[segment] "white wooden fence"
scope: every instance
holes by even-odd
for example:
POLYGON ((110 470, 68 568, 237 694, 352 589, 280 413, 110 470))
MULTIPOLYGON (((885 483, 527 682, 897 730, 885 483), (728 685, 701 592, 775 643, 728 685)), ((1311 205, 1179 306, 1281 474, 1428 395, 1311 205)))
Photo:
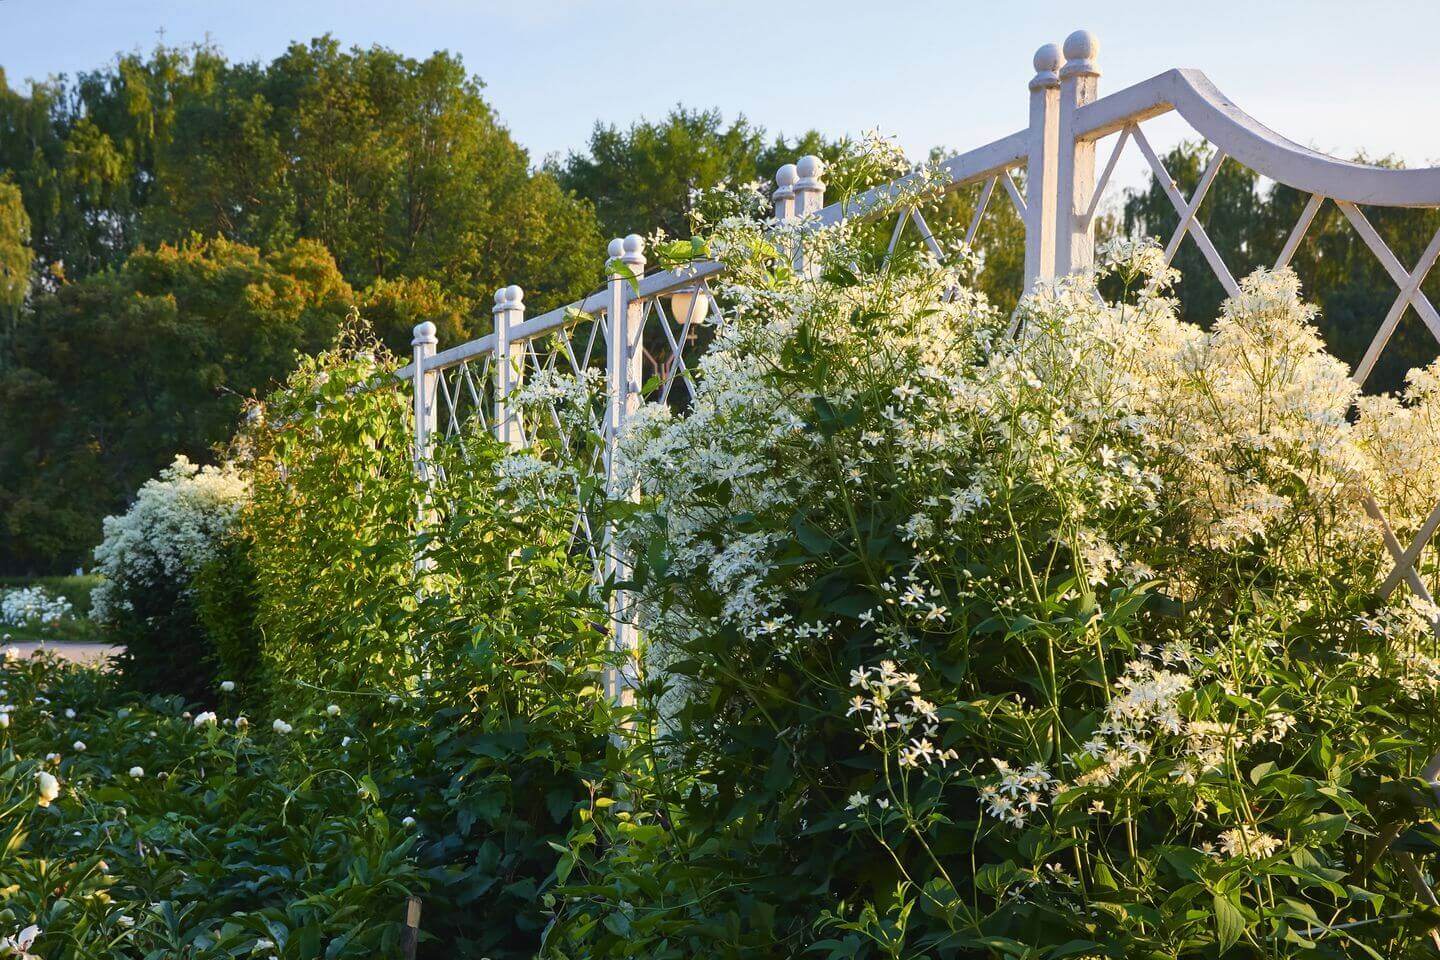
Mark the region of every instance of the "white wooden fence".
MULTIPOLYGON (((1368 166, 1328 157, 1291 142, 1244 113, 1197 70, 1174 69, 1100 98, 1097 39, 1087 31, 1076 31, 1062 45, 1046 44, 1034 54, 1027 127, 944 161, 945 190, 981 185, 965 240, 974 241, 998 186, 1024 222, 1024 286, 1091 268, 1099 202, 1124 152, 1132 147, 1141 153, 1180 217, 1164 251, 1172 259, 1188 234, 1225 290, 1234 295, 1239 286, 1196 214, 1223 164, 1234 162, 1310 196, 1275 264, 1289 264, 1325 202, 1335 204, 1396 285, 1396 296, 1353 375, 1361 383, 1369 376, 1405 312, 1412 309, 1440 341, 1440 315, 1420 287, 1440 253, 1439 231, 1412 268, 1400 263, 1360 207, 1440 207, 1440 168, 1400 170, 1368 166), (1216 149, 1193 194, 1183 197, 1145 133, 1145 122, 1173 111, 1216 149), (1109 141, 1108 159, 1097 175, 1097 150, 1109 141), (1011 173, 1025 170, 1023 192, 1011 173)), ((395 374, 414 389, 414 468, 425 476, 436 437, 453 436, 474 420, 508 444, 523 448, 531 433, 512 400, 523 379, 541 370, 604 371, 607 394, 602 422, 591 424, 603 447, 594 454, 608 479, 617 436, 644 398, 642 384, 658 375, 660 403, 681 383, 688 389, 695 357, 685 355, 696 324, 721 311, 708 284, 724 267, 713 260, 647 274, 643 241, 634 234, 610 242, 606 263, 617 266, 604 288, 573 304, 527 319, 522 289, 512 285, 495 292, 493 334, 437 352, 434 325, 422 322, 414 330, 413 361, 395 374), (664 347, 657 353, 644 350, 645 333, 658 327, 664 347), (640 278, 634 285, 620 269, 640 278)), ((779 168, 773 197, 775 218, 826 225, 848 216, 869 217, 904 181, 884 185, 843 204, 824 205, 824 165, 813 156, 779 168)), ((1366 506, 1378 522, 1396 565, 1383 587, 1388 593, 1404 581, 1420 596, 1432 599, 1414 564, 1440 524, 1440 503, 1410 545, 1401 544, 1372 499, 1366 506)), ((623 580, 627 567, 582 510, 576 517, 576 534, 590 551, 601 579, 623 580)), ((891 246, 913 225, 923 243, 938 249, 920 210, 906 208, 893 226, 891 246)), ((613 626, 616 644, 631 649, 633 629, 617 611, 613 626)))

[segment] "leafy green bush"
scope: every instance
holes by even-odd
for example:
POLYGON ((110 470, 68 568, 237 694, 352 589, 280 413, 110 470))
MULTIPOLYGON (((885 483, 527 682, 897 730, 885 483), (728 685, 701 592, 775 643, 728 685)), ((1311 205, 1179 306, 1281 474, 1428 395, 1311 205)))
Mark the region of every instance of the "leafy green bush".
POLYGON ((256 621, 259 595, 251 552, 252 542, 238 532, 232 532, 218 544, 213 556, 198 569, 193 582, 194 603, 197 620, 207 644, 212 673, 223 683, 236 684, 250 698, 245 702, 262 703, 257 695, 267 687, 260 675, 260 632, 256 621))
POLYGON ((394 741, 345 715, 290 713, 286 733, 231 715, 185 713, 178 697, 137 700, 110 675, 41 656, 6 662, 0 680, 9 703, 0 732, 0 886, 0 942, 32 925, 40 929, 32 951, 48 960, 108 960, 112 958, 273 956, 293 959, 396 956, 407 895, 426 889, 412 853, 418 836, 413 823, 381 802, 380 790, 366 772, 370 763, 382 768, 394 741))
POLYGON ((361 328, 351 326, 331 350, 302 360, 283 388, 254 410, 241 448, 248 449, 253 501, 242 521, 258 586, 257 622, 262 638, 262 660, 268 675, 292 685, 271 692, 278 699, 323 696, 318 689, 369 690, 385 695, 405 693, 419 668, 418 645, 412 635, 415 606, 415 519, 422 491, 410 461, 406 395, 398 389, 367 389, 374 380, 387 376, 390 360, 361 328))
MULTIPOLYGON (((1125 298, 1105 304, 1090 277, 1070 279, 1022 304, 1018 333, 968 287, 968 256, 882 255, 884 238, 846 226, 776 237, 737 220, 710 241, 727 266, 721 298, 744 306, 719 328, 688 417, 654 406, 634 422, 621 465, 646 498, 624 517, 662 721, 654 775, 578 829, 569 842, 576 865, 548 946, 553 956, 1000 957, 1424 956, 1437 915, 1406 878, 1407 851, 1430 850, 1435 802, 1419 774, 1440 745, 1432 720, 1440 688, 1432 603, 1403 589, 1383 600, 1375 589, 1390 567, 1379 531, 1358 505, 1366 491, 1406 543, 1440 497, 1440 369, 1417 372, 1405 397, 1361 401, 1343 366, 1324 353, 1291 274, 1256 274, 1208 333, 1177 321, 1160 250, 1123 240, 1104 252, 1125 298), (1401 852, 1381 857, 1377 837, 1398 835, 1401 852), (795 272, 791 252, 799 241, 813 266, 795 272)), ((895 207, 932 202, 923 178, 895 207)))
POLYGON ((425 925, 443 956, 532 957, 549 916, 542 894, 555 884, 565 838, 578 812, 611 793, 622 758, 612 736, 628 719, 607 701, 601 680, 610 663, 603 607, 591 593, 589 560, 571 544, 570 490, 557 470, 543 469, 543 451, 514 459, 488 435, 461 435, 436 449, 429 486, 417 481, 410 458, 405 396, 393 389, 369 390, 392 362, 359 328, 332 351, 303 363, 285 390, 269 398, 244 441, 252 452, 253 496, 242 520, 256 574, 263 671, 272 713, 333 703, 370 733, 374 781, 387 801, 410 812, 420 832, 413 852, 428 888, 425 925))

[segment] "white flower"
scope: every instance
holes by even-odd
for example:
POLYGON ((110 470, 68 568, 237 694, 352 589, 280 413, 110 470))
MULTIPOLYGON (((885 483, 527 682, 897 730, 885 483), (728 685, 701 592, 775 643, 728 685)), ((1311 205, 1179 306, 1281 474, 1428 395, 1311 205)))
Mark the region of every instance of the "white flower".
POLYGON ((45 771, 37 771, 35 775, 37 783, 38 795, 37 804, 42 807, 47 807, 60 795, 60 786, 58 780, 52 775, 45 771))
POLYGON ((116 919, 117 924, 123 927, 133 927, 135 921, 133 917, 125 914, 120 914, 116 919))
POLYGON ((72 708, 67 708, 64 712, 65 717, 68 719, 74 719, 76 716, 76 711, 72 708))
POLYGON ((0 956, 9 957, 19 960, 41 960, 35 955, 28 952, 30 948, 41 932, 39 927, 33 924, 26 927, 13 936, 0 939, 0 956))
POLYGON ((86 744, 83 741, 77 740, 72 744, 72 748, 77 752, 85 752, 87 748, 86 744))
POLYGON ((193 718, 192 725, 197 728, 204 726, 215 726, 218 721, 217 713, 211 711, 204 711, 193 718))
POLYGON ((1248 825, 1225 831, 1220 835, 1220 849, 1228 857, 1245 856, 1255 858, 1267 857, 1276 852, 1282 845, 1280 840, 1248 825))
POLYGON ((249 724, 248 718, 243 715, 235 717, 234 724, 235 727, 242 730, 248 728, 249 724))
POLYGON ((847 809, 852 810, 857 810, 867 805, 868 801, 868 797, 862 792, 857 791, 848 798, 847 809))
POLYGON ((417 820, 412 816, 406 816, 402 821, 402 826, 406 828, 410 828, 414 826, 417 820))
POLYGON ((341 712, 341 708, 336 704, 329 704, 326 709, 327 714, 332 717, 339 716, 341 712))
POLYGON ((135 778, 143 778, 145 774, 144 769, 140 766, 137 765, 130 768, 128 772, 130 777, 135 778))
POLYGON ((0 711, 0 729, 7 728, 10 726, 10 713, 5 711, 0 711))
POLYGON ((230 680, 221 681, 220 687, 221 691, 227 693, 235 691, 235 682, 230 680))
POLYGON ((282 719, 276 718, 272 724, 272 730, 279 734, 287 734, 293 731, 293 727, 282 719))

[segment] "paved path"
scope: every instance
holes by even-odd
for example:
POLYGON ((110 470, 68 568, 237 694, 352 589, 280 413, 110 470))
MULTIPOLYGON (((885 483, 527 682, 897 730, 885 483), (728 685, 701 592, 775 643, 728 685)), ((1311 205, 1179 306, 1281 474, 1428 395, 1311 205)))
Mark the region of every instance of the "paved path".
POLYGON ((5 645, 5 649, 16 648, 21 656, 27 657, 37 649, 45 649, 63 658, 79 663, 98 663, 120 652, 121 648, 117 646, 91 642, 51 642, 45 643, 32 641, 18 642, 5 645))

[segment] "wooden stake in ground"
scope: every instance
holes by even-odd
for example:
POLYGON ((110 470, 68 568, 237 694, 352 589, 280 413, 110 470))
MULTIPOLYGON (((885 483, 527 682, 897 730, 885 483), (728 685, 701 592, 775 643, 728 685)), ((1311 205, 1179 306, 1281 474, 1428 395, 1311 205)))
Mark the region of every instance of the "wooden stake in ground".
POLYGON ((401 940, 402 955, 405 960, 414 960, 418 943, 418 933, 421 910, 421 902, 419 898, 414 896, 407 898, 407 903, 405 927, 401 940))

